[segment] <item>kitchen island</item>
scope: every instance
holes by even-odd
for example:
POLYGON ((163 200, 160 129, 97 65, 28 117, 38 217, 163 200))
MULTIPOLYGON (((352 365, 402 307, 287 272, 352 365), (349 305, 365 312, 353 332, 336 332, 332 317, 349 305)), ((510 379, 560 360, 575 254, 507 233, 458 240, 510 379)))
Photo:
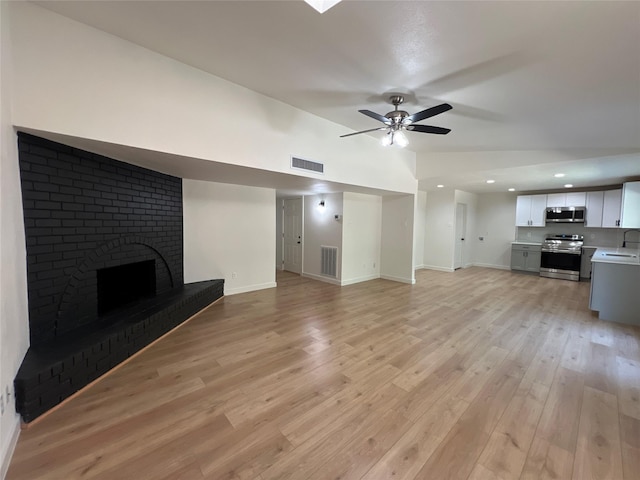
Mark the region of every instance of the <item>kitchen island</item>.
POLYGON ((592 258, 592 273, 590 303, 590 309, 597 311, 600 319, 635 325, 640 325, 640 250, 628 248, 598 248, 592 258))

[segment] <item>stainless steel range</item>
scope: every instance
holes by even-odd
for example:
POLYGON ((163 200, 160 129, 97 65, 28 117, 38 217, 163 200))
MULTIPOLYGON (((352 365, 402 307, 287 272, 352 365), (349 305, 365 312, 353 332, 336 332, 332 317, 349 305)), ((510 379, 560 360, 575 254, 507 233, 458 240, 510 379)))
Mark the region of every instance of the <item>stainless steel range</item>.
POLYGON ((554 278, 579 281, 583 240, 583 235, 575 235, 557 234, 547 236, 542 245, 540 276, 554 278))

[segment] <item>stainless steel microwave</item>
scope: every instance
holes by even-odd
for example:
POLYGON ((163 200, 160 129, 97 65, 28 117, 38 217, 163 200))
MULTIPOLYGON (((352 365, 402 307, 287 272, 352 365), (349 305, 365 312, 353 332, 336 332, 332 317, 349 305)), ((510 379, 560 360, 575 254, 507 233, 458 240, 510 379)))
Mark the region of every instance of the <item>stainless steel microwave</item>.
POLYGON ((554 207, 546 209, 546 218, 545 216, 546 223, 584 223, 586 215, 586 207, 554 207))

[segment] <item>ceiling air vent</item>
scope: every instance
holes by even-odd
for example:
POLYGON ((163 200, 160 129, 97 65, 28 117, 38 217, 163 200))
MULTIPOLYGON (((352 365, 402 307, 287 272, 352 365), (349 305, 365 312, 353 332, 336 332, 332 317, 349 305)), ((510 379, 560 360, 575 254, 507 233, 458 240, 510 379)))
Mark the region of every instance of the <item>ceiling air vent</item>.
POLYGON ((318 173, 324 173, 324 165, 321 163, 311 161, 291 156, 291 167, 295 169, 299 169, 313 172, 318 173))

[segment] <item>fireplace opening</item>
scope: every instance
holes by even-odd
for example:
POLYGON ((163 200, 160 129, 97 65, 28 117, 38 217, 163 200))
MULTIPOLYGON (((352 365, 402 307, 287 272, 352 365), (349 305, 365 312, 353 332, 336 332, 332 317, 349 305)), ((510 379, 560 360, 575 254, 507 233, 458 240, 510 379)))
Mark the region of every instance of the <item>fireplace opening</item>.
POLYGON ((145 298, 156 296, 156 288, 155 259, 138 262, 97 270, 98 304, 98 315, 101 316, 114 310, 145 298))

